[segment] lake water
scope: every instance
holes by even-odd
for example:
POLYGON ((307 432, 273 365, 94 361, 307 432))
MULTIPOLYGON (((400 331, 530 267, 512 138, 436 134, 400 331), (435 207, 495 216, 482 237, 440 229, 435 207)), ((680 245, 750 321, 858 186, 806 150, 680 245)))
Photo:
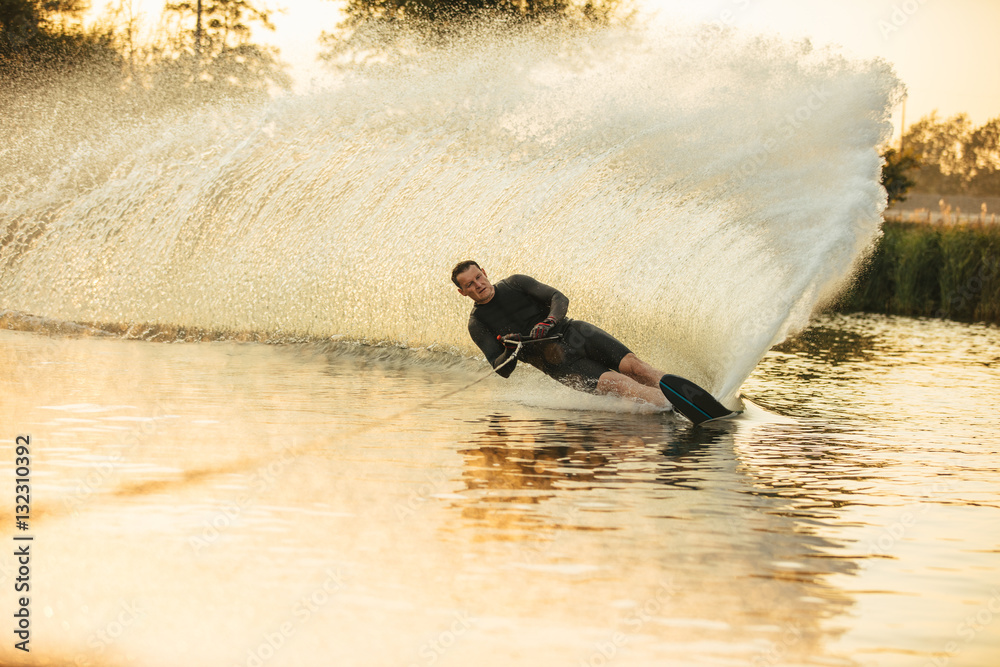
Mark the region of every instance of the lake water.
POLYGON ((407 54, 406 62, 328 76, 311 90, 257 103, 158 108, 155 94, 116 109, 75 80, 7 92, 0 132, 0 417, 6 499, 0 507, 8 548, 0 550, 0 603, 8 621, 0 664, 167 667, 736 665, 1000 665, 1000 566, 996 427, 1000 341, 995 327, 872 317, 820 317, 804 336, 774 348, 840 292, 878 236, 886 203, 878 148, 892 137, 891 115, 906 90, 887 62, 855 62, 834 49, 696 26, 561 33, 548 27, 490 30, 407 54), (697 429, 671 413, 572 392, 524 367, 509 382, 491 377, 465 331, 469 305, 446 278, 451 265, 472 257, 495 279, 524 271, 568 295, 571 316, 605 327, 657 368, 692 379, 729 405, 748 397, 743 417, 697 429), (24 531, 17 528, 15 443, 30 435, 30 514, 24 531), (30 654, 15 649, 16 586, 29 577, 30 654), (14 549, 31 544, 25 576, 14 549))
MULTIPOLYGON (((489 377, 483 363, 442 353, 344 344, 162 343, 108 336, 0 330, 7 500, 3 532, 13 534, 13 437, 31 435, 31 499, 31 550, 31 654, 14 651, 10 632, 0 648, 3 664, 74 665, 740 665, 993 665, 1000 660, 1000 491, 997 484, 1000 335, 995 327, 875 316, 823 316, 804 334, 766 355, 742 388, 748 410, 737 419, 694 428, 680 416, 571 392, 526 367, 508 381, 489 377)), ((10 547, 0 556, 4 609, 13 609, 16 563, 10 547)))

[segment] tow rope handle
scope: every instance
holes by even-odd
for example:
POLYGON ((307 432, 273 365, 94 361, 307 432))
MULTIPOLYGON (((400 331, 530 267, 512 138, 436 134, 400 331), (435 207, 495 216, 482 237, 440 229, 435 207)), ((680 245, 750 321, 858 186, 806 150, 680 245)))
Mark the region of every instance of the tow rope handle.
MULTIPOLYGON (((518 356, 524 345, 545 342, 553 342, 561 339, 563 334, 554 334, 556 335, 534 339, 523 339, 518 341, 513 353, 501 364, 494 368, 494 372, 504 367, 518 356)), ((502 340, 502 336, 498 336, 498 340, 502 340)))

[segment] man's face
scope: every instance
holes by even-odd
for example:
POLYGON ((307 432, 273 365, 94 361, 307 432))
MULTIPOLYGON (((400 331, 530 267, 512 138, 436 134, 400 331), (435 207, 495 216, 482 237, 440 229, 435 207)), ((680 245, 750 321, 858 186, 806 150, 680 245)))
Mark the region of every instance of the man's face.
POLYGON ((471 266, 470 268, 456 276, 459 285, 458 289, 459 293, 470 298, 477 304, 482 304, 491 300, 494 294, 494 288, 490 282, 485 272, 480 268, 476 266, 471 266))

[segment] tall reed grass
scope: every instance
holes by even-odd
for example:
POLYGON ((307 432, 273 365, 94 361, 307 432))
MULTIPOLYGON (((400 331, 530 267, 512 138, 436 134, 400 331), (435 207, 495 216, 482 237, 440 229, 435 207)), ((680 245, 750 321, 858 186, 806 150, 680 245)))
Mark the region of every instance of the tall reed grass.
POLYGON ((886 221, 883 226, 883 235, 851 286, 833 308, 842 312, 861 311, 913 316, 943 317, 958 320, 1000 323, 1000 225, 973 223, 943 225, 886 221))

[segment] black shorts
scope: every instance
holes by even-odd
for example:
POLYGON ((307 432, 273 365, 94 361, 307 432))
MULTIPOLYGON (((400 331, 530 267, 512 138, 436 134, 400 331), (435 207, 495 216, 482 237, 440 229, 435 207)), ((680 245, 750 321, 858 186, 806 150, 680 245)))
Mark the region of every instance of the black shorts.
MULTIPOLYGON (((528 355, 523 354, 521 358, 556 380, 575 389, 595 393, 600 376, 609 371, 617 372, 623 358, 631 352, 625 345, 603 330, 586 322, 575 320, 567 320, 552 333, 562 333, 562 339, 549 344, 540 344, 538 350, 528 355)), ((525 350, 531 349, 525 345, 525 350)))

